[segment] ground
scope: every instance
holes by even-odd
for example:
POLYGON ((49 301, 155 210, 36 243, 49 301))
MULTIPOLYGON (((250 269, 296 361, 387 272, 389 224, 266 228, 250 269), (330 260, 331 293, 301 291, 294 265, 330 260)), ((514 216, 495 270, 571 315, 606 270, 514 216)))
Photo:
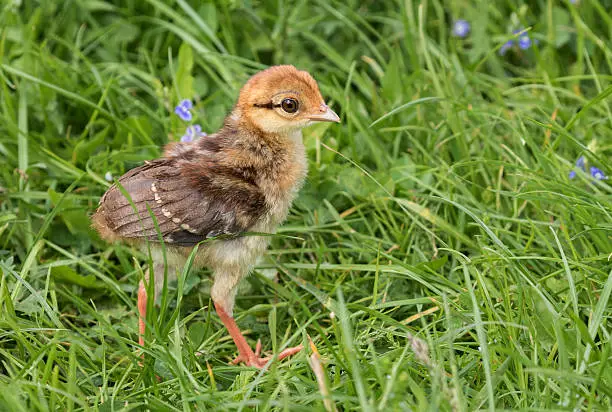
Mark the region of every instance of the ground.
POLYGON ((147 0, 39 2, 8 0, 0 10, 0 410, 330 410, 610 410, 612 390, 611 344, 612 240, 612 155, 611 68, 612 2, 607 0, 487 2, 483 1, 246 1, 211 2, 147 0), (131 168, 159 155, 164 144, 197 135, 196 124, 206 133, 216 131, 248 76, 269 64, 293 64, 314 74, 328 103, 342 117, 342 124, 316 126, 305 131, 310 171, 305 186, 265 258, 240 289, 235 314, 253 347, 259 338, 268 354, 302 343, 306 350, 263 371, 228 364, 236 350, 210 304, 208 271, 189 271, 177 285, 170 285, 154 323, 142 368, 137 334, 136 291, 148 257, 120 244, 106 244, 91 230, 89 217, 112 180, 131 168), (191 122, 184 122, 174 109, 184 98, 193 101, 191 122))

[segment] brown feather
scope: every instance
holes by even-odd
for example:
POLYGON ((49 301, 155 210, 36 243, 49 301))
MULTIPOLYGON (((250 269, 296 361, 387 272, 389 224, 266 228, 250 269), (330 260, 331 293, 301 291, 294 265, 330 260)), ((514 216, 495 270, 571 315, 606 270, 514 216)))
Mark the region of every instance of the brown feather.
MULTIPOLYGON (((102 196, 99 207, 92 219, 93 225, 104 239, 142 246, 148 240, 153 264, 154 290, 158 298, 165 282, 177 277, 196 244, 206 239, 224 234, 230 235, 205 244, 198 251, 193 262, 195 267, 207 266, 214 272, 210 295, 237 343, 241 353, 245 352, 246 342, 230 323, 237 286, 269 244, 269 236, 236 236, 247 231, 274 233, 287 216, 290 206, 306 176, 307 164, 301 129, 317 121, 339 121, 338 116, 325 105, 316 82, 308 73, 291 66, 276 66, 253 75, 241 90, 236 105, 218 132, 189 143, 170 143, 165 148, 163 157, 146 163, 127 172, 102 196), (167 247, 164 252, 158 245, 160 235, 167 247), (133 206, 123 192, 128 192, 133 206)), ((142 281, 139 293, 139 312, 144 319, 146 310, 146 290, 142 281)), ((145 323, 141 318, 142 334, 145 323)))
POLYGON ((130 194, 134 207, 116 185, 112 186, 103 197, 99 208, 94 217, 94 223, 103 237, 113 241, 119 238, 134 238, 153 241, 160 240, 151 212, 157 221, 161 235, 166 242, 182 246, 192 246, 205 239, 223 234, 234 235, 247 231, 266 210, 264 197, 259 188, 253 184, 253 177, 241 170, 215 166, 215 161, 189 163, 171 158, 156 160, 132 170, 120 178, 118 182, 130 194))
MULTIPOLYGON (((325 105, 315 81, 308 73, 291 66, 275 66, 252 76, 242 89, 233 111, 226 117, 223 127, 216 133, 189 143, 170 143, 165 148, 163 157, 146 163, 125 173, 118 182, 129 194, 134 204, 134 208, 116 185, 111 186, 101 199, 99 207, 92 219, 93 225, 105 240, 134 242, 159 241, 155 219, 164 241, 171 245, 185 247, 172 249, 182 255, 189 254, 190 247, 207 238, 221 234, 235 235, 248 231, 273 231, 285 219, 291 204, 303 182, 307 169, 304 146, 301 141, 301 129, 312 123, 311 116, 320 112, 325 105), (300 110, 295 113, 283 112, 279 102, 286 98, 296 99, 300 110)), ((244 276, 256 258, 266 247, 269 238, 250 237, 239 240, 224 240, 204 248, 198 258, 218 272, 234 273, 231 276, 244 276)), ((219 287, 215 286, 213 295, 219 298, 219 287)))

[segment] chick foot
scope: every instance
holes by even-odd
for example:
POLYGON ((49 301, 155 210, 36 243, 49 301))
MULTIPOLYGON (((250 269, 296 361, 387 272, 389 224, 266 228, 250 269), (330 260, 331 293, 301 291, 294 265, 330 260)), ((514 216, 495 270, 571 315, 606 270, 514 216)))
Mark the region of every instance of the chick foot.
MULTIPOLYGON (((256 367, 260 369, 264 367, 270 358, 261 358, 261 343, 259 340, 254 352, 248 344, 245 339, 232 316, 218 302, 214 302, 217 313, 233 340, 239 352, 239 356, 230 363, 235 364, 243 362, 248 366, 256 367)), ((282 359, 297 353, 303 349, 302 345, 283 350, 278 356, 278 360, 282 359)))
MULTIPOLYGON (((235 365, 242 362, 247 366, 254 367, 261 369, 267 364, 271 357, 266 357, 264 358, 260 357, 261 353, 261 342, 259 339, 256 346, 254 353, 247 345, 248 350, 243 349, 240 353, 231 363, 231 364, 235 365)), ((284 350, 278 355, 277 360, 281 360, 287 357, 298 353, 303 349, 303 345, 299 345, 294 347, 288 348, 284 350)))

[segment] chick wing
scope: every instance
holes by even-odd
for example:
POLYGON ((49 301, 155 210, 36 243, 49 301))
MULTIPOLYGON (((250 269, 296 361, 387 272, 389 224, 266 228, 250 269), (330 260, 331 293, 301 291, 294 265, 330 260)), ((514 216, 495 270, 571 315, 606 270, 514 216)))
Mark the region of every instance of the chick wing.
POLYGON ((154 221, 154 216, 164 241, 177 246, 192 246, 205 239, 221 235, 235 235, 247 231, 259 219, 266 209, 264 195, 254 183, 244 179, 239 171, 216 167, 214 163, 200 162, 193 164, 172 158, 163 158, 149 162, 128 172, 117 181, 130 196, 132 204, 116 184, 110 187, 101 199, 99 207, 93 218, 94 224, 105 238, 160 241, 154 221), (194 180, 194 167, 197 175, 194 180))

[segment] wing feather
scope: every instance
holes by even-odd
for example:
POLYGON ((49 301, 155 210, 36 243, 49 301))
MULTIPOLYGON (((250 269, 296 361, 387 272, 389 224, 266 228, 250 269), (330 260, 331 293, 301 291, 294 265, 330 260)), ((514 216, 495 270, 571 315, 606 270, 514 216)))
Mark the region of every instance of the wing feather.
POLYGON ((248 231, 265 210, 264 195, 256 185, 237 179, 235 173, 230 176, 222 176, 216 180, 203 176, 195 187, 181 172, 181 168, 175 160, 166 158, 149 162, 126 173, 118 181, 130 196, 134 206, 132 206, 117 185, 112 185, 102 198, 94 220, 103 222, 115 237, 128 239, 158 241, 159 237, 151 213, 156 219, 162 236, 165 242, 181 246, 192 246, 205 239, 223 234, 234 235, 248 231), (233 178, 236 184, 231 184, 233 178))

